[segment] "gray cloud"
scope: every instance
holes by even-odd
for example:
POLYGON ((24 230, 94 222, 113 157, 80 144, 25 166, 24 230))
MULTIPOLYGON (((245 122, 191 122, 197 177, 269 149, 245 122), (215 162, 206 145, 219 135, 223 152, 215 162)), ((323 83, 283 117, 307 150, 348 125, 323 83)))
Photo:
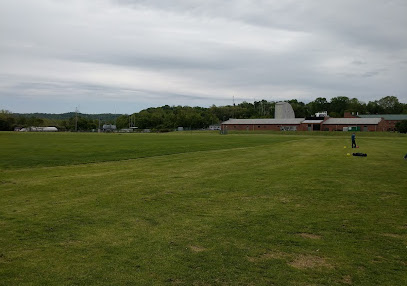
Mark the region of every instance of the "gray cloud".
MULTIPOLYGON (((182 0, 168 1, 152 0, 146 1, 124 0, 50 1, 7 0, 0 3, 0 99, 4 108, 19 112, 18 98, 37 103, 52 102, 48 110, 30 110, 35 111, 62 112, 80 103, 91 112, 103 112, 115 102, 122 104, 128 113, 145 107, 169 104, 183 104, 208 106, 212 104, 230 104, 230 98, 250 101, 254 99, 280 100, 296 98, 308 102, 319 96, 330 98, 336 96, 356 97, 364 101, 374 100, 390 94, 398 96, 402 102, 407 102, 406 66, 407 48, 406 21, 407 3, 403 1, 360 0, 326 1, 218 1, 182 0)), ((45 104, 32 104, 31 106, 45 108, 45 104)))
POLYGON ((230 21, 240 21, 250 25, 255 25, 286 30, 314 32, 330 35, 335 38, 339 37, 345 40, 369 46, 382 45, 389 48, 405 48, 407 43, 405 28, 407 21, 405 14, 407 7, 407 2, 400 0, 396 1, 368 0, 351 1, 353 0, 333 1, 316 0, 312 1, 247 1, 241 0, 220 2, 212 0, 202 1, 177 0, 171 2, 160 0, 147 1, 135 0, 117 0, 113 3, 131 6, 136 9, 145 8, 162 10, 205 18, 221 18, 230 21))

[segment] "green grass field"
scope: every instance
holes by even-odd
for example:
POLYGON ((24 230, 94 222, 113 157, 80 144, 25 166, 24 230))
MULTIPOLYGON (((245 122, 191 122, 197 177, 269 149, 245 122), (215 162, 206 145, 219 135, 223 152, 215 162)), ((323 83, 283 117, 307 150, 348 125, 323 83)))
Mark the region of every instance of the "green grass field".
POLYGON ((402 158, 407 152, 407 137, 357 133, 358 152, 368 153, 366 158, 350 156, 350 137, 340 132, 331 136, 310 135, 254 134, 183 133, 151 134, 19 133, 1 132, 0 141, 0 285, 407 285, 407 161, 402 158))

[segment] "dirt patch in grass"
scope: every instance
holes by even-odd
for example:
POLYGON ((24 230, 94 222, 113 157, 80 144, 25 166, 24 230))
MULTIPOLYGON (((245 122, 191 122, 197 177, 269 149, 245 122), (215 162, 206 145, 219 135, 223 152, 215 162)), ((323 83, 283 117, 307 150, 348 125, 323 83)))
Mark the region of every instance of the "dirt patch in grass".
POLYGON ((198 246, 189 246, 190 250, 194 252, 202 252, 207 250, 206 248, 198 246))
POLYGON ((304 238, 309 239, 320 239, 323 238, 319 235, 308 233, 298 233, 298 235, 304 238))
POLYGON ((171 283, 173 285, 184 285, 185 283, 184 281, 177 279, 172 279, 170 278, 166 280, 167 283, 171 283))
POLYGON ((399 238, 403 238, 403 236, 398 234, 388 233, 383 233, 380 235, 387 237, 396 238, 401 239, 399 238))
POLYGON ((292 261, 288 263, 290 265, 295 268, 299 269, 320 268, 332 268, 332 265, 327 262, 324 258, 318 256, 308 255, 299 255, 292 261))
POLYGON ((285 197, 280 197, 279 200, 281 203, 286 204, 291 202, 293 200, 291 198, 285 197))
POLYGON ((373 263, 383 263, 387 260, 382 256, 376 256, 370 261, 373 263))
POLYGON ((2 184, 7 185, 7 184, 10 185, 16 185, 17 183, 16 181, 12 180, 1 180, 0 183, 0 185, 4 185, 2 184))
POLYGON ((347 275, 343 277, 341 282, 344 284, 351 285, 352 285, 352 277, 349 275, 347 275))
POLYGON ((383 200, 396 198, 400 196, 398 193, 390 192, 382 192, 380 198, 383 200))
POLYGON ((83 243, 82 241, 76 240, 68 240, 63 242, 62 243, 61 241, 60 246, 65 247, 69 247, 82 245, 83 243))
POLYGON ((310 255, 299 255, 295 256, 291 254, 286 253, 277 251, 278 252, 267 252, 255 257, 247 257, 248 261, 255 263, 261 262, 273 259, 284 259, 287 263, 289 265, 295 268, 300 269, 324 268, 332 268, 332 265, 326 261, 326 259, 318 256, 310 255))

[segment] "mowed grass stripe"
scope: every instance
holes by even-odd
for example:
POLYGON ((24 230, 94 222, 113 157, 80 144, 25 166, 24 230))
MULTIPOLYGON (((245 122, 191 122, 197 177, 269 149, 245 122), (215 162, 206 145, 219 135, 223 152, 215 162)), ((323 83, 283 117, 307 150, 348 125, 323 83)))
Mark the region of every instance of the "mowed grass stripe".
POLYGON ((246 147, 264 145, 295 140, 297 136, 283 136, 259 135, 255 137, 246 135, 239 135, 221 136, 217 133, 210 132, 190 133, 144 134, 114 134, 82 133, 54 133, 56 134, 3 132, 0 135, 0 143, 2 147, 0 151, 0 169, 9 169, 29 167, 54 166, 109 161, 118 161, 122 160, 192 152, 246 147))
POLYGON ((405 191, 406 165, 399 155, 406 141, 400 140, 389 146, 387 139, 364 140, 359 143, 361 150, 370 154, 367 158, 347 156, 348 149, 344 147, 348 140, 337 138, 324 139, 304 137, 300 140, 250 148, 179 154, 128 161, 58 167, 4 171, 1 176, 3 181, 0 202, 0 209, 2 232, 0 236, 0 277, 4 284, 32 283, 37 285, 50 284, 128 284, 149 285, 153 284, 210 285, 224 284, 291 285, 375 285, 403 285, 406 280, 406 195, 405 191))

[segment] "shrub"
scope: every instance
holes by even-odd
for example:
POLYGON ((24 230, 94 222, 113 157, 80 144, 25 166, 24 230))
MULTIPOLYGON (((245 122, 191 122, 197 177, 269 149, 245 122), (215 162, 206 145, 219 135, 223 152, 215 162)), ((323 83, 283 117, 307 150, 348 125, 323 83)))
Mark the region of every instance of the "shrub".
POLYGON ((401 133, 407 133, 407 120, 403 120, 399 122, 396 125, 397 132, 398 131, 401 133))

